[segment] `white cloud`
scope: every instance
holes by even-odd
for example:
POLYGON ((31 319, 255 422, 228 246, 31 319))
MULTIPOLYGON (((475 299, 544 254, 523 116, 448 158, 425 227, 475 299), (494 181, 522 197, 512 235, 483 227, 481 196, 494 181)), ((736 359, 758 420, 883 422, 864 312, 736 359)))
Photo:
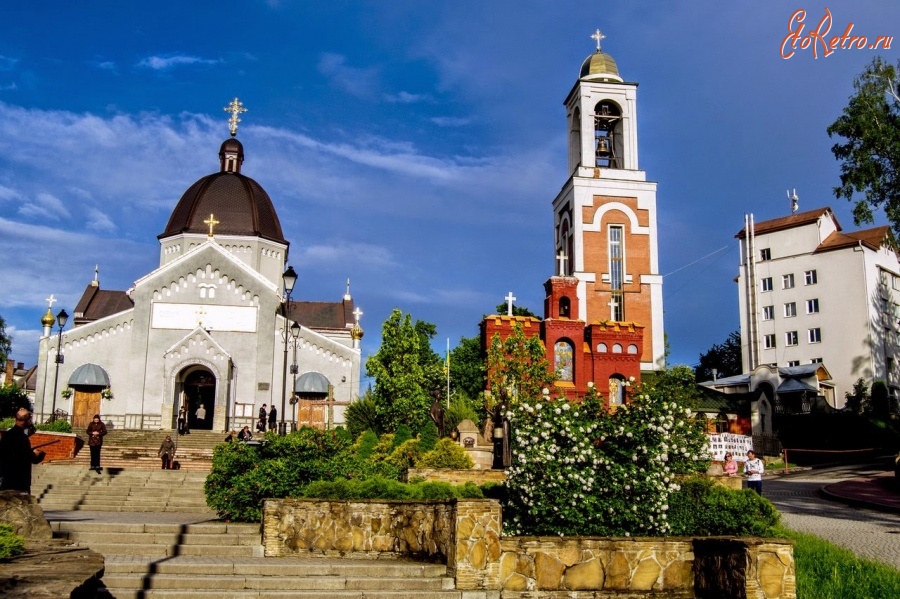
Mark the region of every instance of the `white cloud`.
POLYGON ((430 96, 426 94, 415 94, 405 91, 401 91, 396 94, 386 94, 383 98, 387 101, 393 103, 409 104, 431 100, 430 96))
POLYGON ((429 120, 438 126, 447 127, 460 127, 465 126, 473 122, 473 119, 469 117, 434 117, 429 120))
POLYGON ((324 53, 320 55, 317 67, 320 73, 328 78, 335 85, 351 95, 359 97, 368 97, 375 93, 378 86, 378 71, 374 68, 362 68, 347 66, 345 56, 332 53, 324 53))
POLYGON ((99 231, 113 231, 117 228, 110 218, 103 212, 95 208, 89 208, 87 211, 87 221, 86 225, 88 229, 99 231))
POLYGON ((159 71, 166 71, 176 67, 200 64, 201 65, 212 65, 224 62, 219 59, 207 59, 195 56, 179 55, 167 55, 165 56, 150 56, 143 59, 137 63, 137 66, 159 71))
POLYGON ((303 249, 298 259, 299 264, 329 267, 345 268, 352 265, 375 269, 393 268, 398 265, 389 249, 378 245, 340 240, 336 240, 329 243, 309 246, 303 249))
POLYGON ((60 199, 49 193, 38 193, 33 201, 24 203, 18 210, 19 214, 25 216, 31 216, 58 221, 64 218, 70 218, 71 214, 60 199))
POLYGON ((95 68, 102 70, 113 72, 117 72, 117 64, 113 61, 96 61, 91 63, 95 68))
POLYGON ((15 190, 11 188, 0 185, 0 201, 5 201, 17 199, 21 197, 19 193, 15 190))
POLYGON ((42 329, 22 329, 11 325, 6 327, 6 331, 12 340, 12 351, 9 358, 17 361, 24 361, 26 369, 33 366, 35 361, 34 355, 42 334, 42 329))

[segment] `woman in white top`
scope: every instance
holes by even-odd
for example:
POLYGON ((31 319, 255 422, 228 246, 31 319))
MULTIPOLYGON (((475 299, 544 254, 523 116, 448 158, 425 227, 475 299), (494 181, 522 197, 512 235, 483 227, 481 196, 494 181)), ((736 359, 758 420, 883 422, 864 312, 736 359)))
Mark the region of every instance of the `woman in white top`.
POLYGON ((754 451, 751 450, 747 452, 747 460, 744 465, 743 472, 748 476, 747 481, 748 488, 752 489, 760 495, 762 494, 762 475, 764 471, 764 463, 756 455, 754 451))

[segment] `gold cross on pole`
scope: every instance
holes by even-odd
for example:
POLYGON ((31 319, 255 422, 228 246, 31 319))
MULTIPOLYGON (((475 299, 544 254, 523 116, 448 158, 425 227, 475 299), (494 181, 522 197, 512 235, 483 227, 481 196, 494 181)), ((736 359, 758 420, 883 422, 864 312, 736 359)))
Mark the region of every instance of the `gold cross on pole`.
POLYGON ((238 115, 247 111, 242 102, 241 103, 236 96, 223 110, 231 113, 231 117, 229 119, 230 132, 232 137, 236 136, 238 125, 241 121, 238 115))
POLYGON ((220 224, 220 221, 216 220, 213 214, 211 213, 209 218, 203 221, 203 222, 209 226, 209 232, 208 237, 212 238, 214 234, 214 226, 220 224))

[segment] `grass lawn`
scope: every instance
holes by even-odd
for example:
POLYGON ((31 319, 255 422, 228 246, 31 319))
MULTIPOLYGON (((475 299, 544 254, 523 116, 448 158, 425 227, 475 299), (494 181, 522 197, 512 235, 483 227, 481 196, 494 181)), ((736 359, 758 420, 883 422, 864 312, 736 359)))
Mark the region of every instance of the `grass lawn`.
POLYGON ((900 597, 900 571, 881 563, 858 557, 849 550, 839 547, 816 536, 800 533, 781 527, 777 531, 778 536, 795 540, 794 554, 796 567, 797 595, 798 599, 861 599, 896 598, 900 597))

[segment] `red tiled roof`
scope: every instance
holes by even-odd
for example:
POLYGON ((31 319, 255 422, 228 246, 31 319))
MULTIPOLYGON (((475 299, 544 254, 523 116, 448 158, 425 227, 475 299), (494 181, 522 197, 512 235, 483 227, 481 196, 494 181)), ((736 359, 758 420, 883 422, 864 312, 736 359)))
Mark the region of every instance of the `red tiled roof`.
POLYGON ((75 309, 75 316, 74 320, 75 326, 84 324, 134 308, 134 303, 125 291, 107 290, 102 290, 97 286, 89 284, 75 309))
POLYGON ((354 309, 353 299, 336 302, 292 301, 289 315, 290 319, 295 321, 306 327, 316 329, 348 329, 355 321, 352 313, 354 309))
MULTIPOLYGON (((804 212, 800 212, 789 216, 754 223, 754 234, 758 235, 805 225, 816 222, 822 216, 830 213, 831 217, 834 221, 838 231, 842 228, 833 213, 829 207, 825 207, 804 212)), ((743 227, 734 237, 742 239, 746 237, 746 232, 743 227)))
POLYGON ((892 238, 889 226, 880 226, 869 229, 847 233, 834 232, 827 237, 816 249, 814 253, 829 251, 849 247, 855 246, 861 243, 873 250, 878 250, 887 238, 892 244, 892 238))

